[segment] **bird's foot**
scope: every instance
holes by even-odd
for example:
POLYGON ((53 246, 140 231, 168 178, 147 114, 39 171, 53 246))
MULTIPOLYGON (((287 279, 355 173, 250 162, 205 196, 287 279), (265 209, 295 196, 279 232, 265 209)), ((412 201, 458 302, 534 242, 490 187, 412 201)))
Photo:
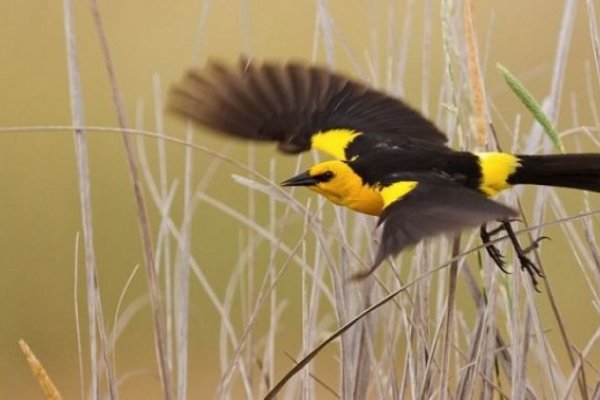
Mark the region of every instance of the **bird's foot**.
MULTIPOLYGON (((545 278, 543 272, 534 262, 530 260, 527 254, 539 247, 539 243, 545 239, 550 239, 546 236, 542 236, 536 239, 527 247, 523 248, 517 238, 510 224, 513 220, 502 221, 500 226, 492 230, 488 231, 485 224, 480 228, 480 235, 484 244, 489 243, 492 236, 497 234, 502 231, 506 232, 513 246, 522 270, 527 271, 533 283, 535 290, 539 292, 538 285, 538 278, 545 278)), ((491 244, 487 244, 486 249, 492 259, 503 272, 509 273, 505 267, 504 257, 496 246, 491 244)))
POLYGON ((490 257, 495 263, 504 273, 508 274, 510 273, 505 267, 504 257, 498 247, 493 244, 489 244, 490 241, 493 235, 495 235, 505 228, 502 225, 494 229, 488 231, 485 223, 480 229, 480 235, 482 242, 486 245, 485 249, 490 257))

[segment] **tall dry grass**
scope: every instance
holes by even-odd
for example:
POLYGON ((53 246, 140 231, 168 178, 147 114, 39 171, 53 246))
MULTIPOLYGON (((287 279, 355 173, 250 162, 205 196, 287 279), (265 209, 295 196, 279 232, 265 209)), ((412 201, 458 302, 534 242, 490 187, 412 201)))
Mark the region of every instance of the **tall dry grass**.
MULTIPOLYGON (((189 319, 195 305, 190 302, 190 284, 201 287, 222 321, 212 342, 219 355, 220 383, 205 390, 218 399, 247 398, 429 398, 600 399, 599 363, 590 356, 598 346, 600 325, 583 346, 575 345, 555 293, 553 277, 542 255, 549 243, 534 252, 534 260, 547 274, 537 294, 527 274, 522 273, 503 237, 495 240, 507 257, 510 276, 503 275, 486 255, 475 233, 467 232, 460 238, 437 238, 418 245, 363 282, 349 283, 348 277, 369 265, 377 241, 373 219, 331 207, 318 197, 299 202, 296 191, 282 190, 277 183, 279 166, 273 158, 264 170, 251 144, 243 161, 198 144, 203 136, 189 125, 182 140, 165 129, 162 108, 164 82, 155 77, 155 101, 149 109, 139 102, 135 129, 128 123, 98 4, 90 2, 111 85, 120 128, 86 126, 82 101, 70 0, 64 0, 65 22, 73 127, 38 127, 42 130, 73 130, 79 176, 86 277, 88 344, 80 353, 87 379, 82 384, 82 397, 118 399, 119 386, 128 372, 117 370, 114 346, 134 316, 148 307, 152 310, 157 372, 164 398, 188 399, 189 360, 202 356, 190 352, 189 319), (97 130, 122 133, 136 202, 143 254, 142 268, 135 267, 118 303, 117 312, 110 326, 106 325, 96 273, 86 135, 97 130), (207 276, 205 267, 192 250, 197 241, 215 240, 206 226, 201 237, 192 236, 193 216, 200 206, 237 221, 248 235, 241 249, 230 243, 239 256, 224 291, 219 291, 207 276), (206 190, 215 173, 225 162, 240 171, 228 184, 247 187, 246 209, 239 209, 206 190), (125 304, 123 298, 133 278, 143 270, 148 280, 148 296, 125 304), (185 147, 183 178, 177 181, 169 171, 168 143, 185 147), (301 321, 300 339, 294 351, 280 346, 286 334, 282 321, 293 318, 301 321), (282 278, 295 272, 301 297, 291 297, 281 286, 282 278), (542 298, 550 304, 551 322, 543 322, 539 305, 542 298), (336 366, 338 379, 323 378, 321 365, 336 366), (212 157, 209 167, 200 171, 193 167, 196 157, 212 157), (288 315, 285 308, 290 301, 301 305, 301 315, 288 315), (143 127, 145 112, 154 113, 155 127, 143 127), (302 226, 296 236, 285 232, 293 223, 302 226), (558 330, 559 340, 550 340, 548 326, 558 330), (147 155, 150 147, 159 155, 155 165, 147 155), (147 216, 151 207, 159 217, 152 224, 147 216), (259 210, 266 210, 266 223, 259 222, 259 210), (178 220, 174 216, 176 207, 182 210, 178 220)), ((444 129, 455 148, 497 149, 501 142, 512 152, 532 153, 552 151, 552 142, 538 123, 525 128, 526 115, 500 116, 486 90, 484 74, 489 43, 478 43, 470 1, 443 0, 440 5, 445 72, 440 88, 430 84, 431 49, 427 46, 422 57, 422 110, 444 129), (429 110, 431 97, 439 99, 437 109, 429 110), (498 136, 513 138, 507 145, 498 136)), ((423 32, 414 33, 410 24, 415 5, 412 1, 402 25, 391 17, 383 30, 372 18, 372 42, 364 57, 354 53, 336 26, 336 16, 329 12, 327 0, 317 0, 312 60, 334 65, 342 58, 355 67, 357 75, 401 96, 406 75, 407 49, 412 35, 422 35, 426 44, 431 42, 432 9, 438 4, 424 1, 426 23, 423 32), (379 48, 378 33, 386 31, 388 47, 379 48)), ((600 320, 600 251, 594 226, 596 213, 585 193, 578 213, 573 215, 554 189, 538 188, 530 203, 521 203, 522 187, 501 195, 501 200, 524 211, 521 241, 541 236, 548 226, 556 225, 565 233, 556 239, 564 242, 578 264, 570 273, 582 275, 587 285, 582 297, 594 302, 596 314, 588 317, 600 320)), ((574 102, 562 91, 577 1, 566 0, 556 43, 552 77, 546 96, 533 106, 556 127, 561 108, 570 107, 573 124, 560 137, 579 135, 596 136, 600 125, 597 114, 587 128, 577 118, 577 102, 593 102, 600 84, 600 44, 594 0, 585 1, 594 64, 587 67, 590 93, 578 94, 574 102)), ((196 59, 202 58, 202 38, 211 1, 205 1, 199 24, 196 59)), ((303 156, 296 165, 296 171, 317 159, 317 154, 303 156)))

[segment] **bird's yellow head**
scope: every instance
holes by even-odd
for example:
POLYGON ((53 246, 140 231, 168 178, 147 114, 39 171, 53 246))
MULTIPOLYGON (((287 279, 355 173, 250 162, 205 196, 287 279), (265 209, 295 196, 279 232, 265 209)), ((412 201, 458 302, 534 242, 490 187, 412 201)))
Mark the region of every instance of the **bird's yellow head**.
POLYGON ((365 184, 363 181, 345 161, 337 160, 318 163, 305 172, 287 180, 282 183, 283 186, 304 186, 324 196, 330 201, 336 204, 347 207, 356 211, 371 215, 380 215, 383 208, 383 201, 381 196, 375 188, 365 184))

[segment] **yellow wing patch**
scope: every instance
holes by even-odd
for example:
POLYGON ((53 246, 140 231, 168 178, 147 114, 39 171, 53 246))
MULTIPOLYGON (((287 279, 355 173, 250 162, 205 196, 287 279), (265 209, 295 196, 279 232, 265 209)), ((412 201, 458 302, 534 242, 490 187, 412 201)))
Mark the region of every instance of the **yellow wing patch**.
POLYGON ((503 190, 511 186, 507 181, 509 177, 513 174, 520 165, 519 159, 515 156, 510 154, 497 152, 484 152, 482 153, 475 153, 479 159, 479 164, 482 177, 479 189, 488 196, 492 196, 503 190))
POLYGON ((317 149, 333 156, 338 159, 342 160, 346 160, 345 150, 348 145, 361 133, 359 132, 347 129, 333 129, 314 134, 311 138, 311 147, 317 149))
POLYGON ((389 205, 403 197, 410 192, 415 189, 418 183, 417 181, 400 181, 388 186, 384 187, 380 189, 380 193, 383 199, 384 207, 386 209, 389 205))

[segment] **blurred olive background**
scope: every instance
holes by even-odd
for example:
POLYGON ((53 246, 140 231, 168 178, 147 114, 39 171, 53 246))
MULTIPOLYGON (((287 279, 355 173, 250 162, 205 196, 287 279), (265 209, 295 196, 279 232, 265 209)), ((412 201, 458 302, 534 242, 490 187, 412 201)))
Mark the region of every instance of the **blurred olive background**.
MULTIPOLYGON (((40 398, 39 390, 19 352, 16 340, 25 338, 48 369, 66 398, 80 397, 73 300, 75 239, 81 227, 72 133, 68 132, 0 133, 0 387, 4 398, 40 398)), ((200 39, 198 33, 203 1, 126 0, 99 3, 129 119, 134 123, 136 104, 143 104, 145 128, 154 129, 153 76, 158 73, 164 90, 192 63, 210 56, 234 61, 242 51, 259 58, 311 60, 316 8, 314 1, 276 0, 213 1, 206 18, 206 28, 200 39)), ((64 38, 62 1, 15 1, 3 0, 0 15, 0 126, 65 125, 71 123, 64 38)), ((476 2, 476 26, 480 50, 486 61, 484 76, 487 91, 499 111, 492 113, 496 122, 503 118, 512 128, 516 113, 527 113, 501 81, 495 65, 499 61, 520 77, 538 99, 548 93, 564 3, 557 0, 476 2)), ((89 137, 95 237, 103 302, 107 322, 110 327, 119 295, 135 264, 142 263, 133 200, 121 137, 112 133, 91 133, 89 137)), ((353 71, 342 47, 347 45, 366 71, 365 54, 378 48, 385 50, 388 20, 396 21, 396 43, 400 44, 408 2, 414 9, 407 28, 410 35, 404 94, 411 103, 421 109, 424 1, 386 1, 330 0, 329 5, 338 35, 335 40, 336 62, 340 70, 353 71)), ((74 8, 87 125, 117 126, 104 64, 87 1, 76 1, 74 8)), ((194 254, 202 263, 218 294, 222 296, 245 231, 234 221, 207 206, 201 206, 194 218, 194 254)), ((213 393, 218 377, 216 345, 219 321, 209 301, 196 284, 192 282, 190 326, 190 394, 213 393)), ((558 300, 573 341, 582 347, 599 325, 591 308, 591 298, 580 296, 584 282, 568 251, 556 247, 545 266, 558 286, 558 300)), ((122 386, 122 399, 144 393, 159 397, 149 312, 146 308, 134 318, 118 344, 118 372, 139 371, 122 386)), ((569 54, 559 130, 575 125, 569 112, 571 95, 577 100, 579 124, 592 126, 588 90, 598 102, 597 82, 586 83, 585 63, 593 63, 584 3, 580 2, 569 54)), ((433 3, 429 110, 437 114, 439 86, 444 72, 438 1, 433 3)), ((243 211, 246 192, 228 178, 233 168, 224 165, 207 191, 243 211)), ((291 339, 297 337, 299 301, 294 296, 293 282, 287 282, 291 289, 288 320, 280 332, 291 339)), ((181 178, 183 149, 169 144, 170 178, 181 178)), ((140 269, 124 299, 129 303, 147 291, 144 272, 140 269)), ((197 135, 196 142, 220 150, 226 141, 207 135, 197 135)), ((275 179, 286 178, 296 161, 276 156, 281 169, 275 179)), ((196 154, 194 176, 199 178, 211 160, 204 154, 196 154)), ((184 126, 168 118, 167 132, 183 138, 184 126)), ((243 159, 246 155, 245 145, 236 143, 226 151, 243 159)), ((562 233, 556 229, 547 231, 554 239, 553 246, 560 246, 562 233)), ((85 304, 80 294, 80 309, 85 338, 85 304)), ((570 211, 579 212, 583 204, 575 199, 570 211)), ((385 69, 383 57, 375 65, 380 75, 385 69)), ((545 297, 539 296, 541 310, 547 310, 545 297)), ((266 213, 258 202, 259 222, 266 213)), ((529 130, 530 119, 525 116, 523 130, 529 130)), ((259 156, 270 156, 273 152, 259 150, 259 156)), ((510 138, 503 135, 503 145, 510 146, 510 138)), ((317 60, 326 61, 321 50, 317 60)), ((283 353, 286 342, 278 341, 283 353)), ((258 167, 267 172, 266 162, 258 167)), ((560 191, 566 197, 575 193, 560 191)), ((298 342, 289 345, 296 351, 298 342)))

